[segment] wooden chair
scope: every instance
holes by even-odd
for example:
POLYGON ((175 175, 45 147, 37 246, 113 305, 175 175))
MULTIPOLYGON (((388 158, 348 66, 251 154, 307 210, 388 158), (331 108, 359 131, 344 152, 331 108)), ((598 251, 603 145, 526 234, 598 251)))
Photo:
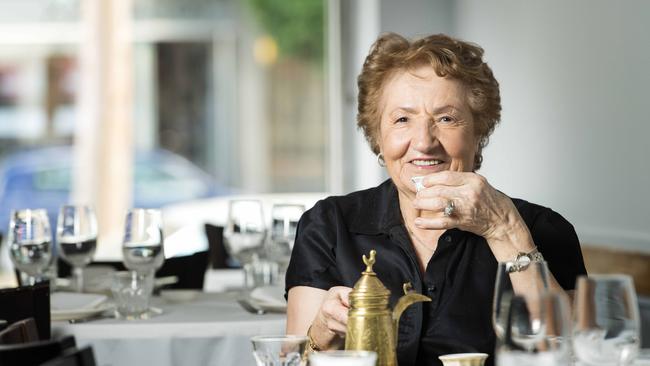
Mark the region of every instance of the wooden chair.
POLYGON ((0 344, 6 345, 11 344, 18 344, 38 341, 39 339, 38 331, 35 320, 32 318, 28 318, 13 323, 0 332, 0 344))
POLYGON ((62 355, 44 363, 40 366, 96 366, 96 362, 92 348, 88 346, 80 349, 70 349, 65 351, 62 355))
POLYGON ((29 318, 33 318, 36 324, 39 340, 50 340, 51 325, 50 310, 50 295, 49 282, 43 282, 32 286, 23 286, 14 288, 0 289, 0 315, 10 325, 18 321, 29 318))
POLYGON ((8 345, 0 345, 0 365, 5 366, 38 366, 46 362, 62 355, 66 350, 73 349, 76 345, 75 337, 67 337, 57 341, 51 340, 8 345))

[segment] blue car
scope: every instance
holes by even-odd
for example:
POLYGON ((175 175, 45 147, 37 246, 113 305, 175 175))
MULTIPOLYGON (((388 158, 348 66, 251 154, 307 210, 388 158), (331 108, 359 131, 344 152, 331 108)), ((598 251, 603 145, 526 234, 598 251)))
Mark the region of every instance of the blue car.
MULTIPOLYGON (((0 232, 4 236, 8 229, 10 212, 13 209, 28 208, 47 208, 54 233, 56 216, 60 206, 69 202, 72 173, 73 155, 71 146, 58 146, 37 149, 15 153, 6 157, 0 167, 0 232)), ((226 189, 218 187, 210 176, 185 158, 165 150, 159 149, 147 152, 136 153, 134 175, 133 207, 156 208, 178 202, 214 196, 227 193, 226 189)))

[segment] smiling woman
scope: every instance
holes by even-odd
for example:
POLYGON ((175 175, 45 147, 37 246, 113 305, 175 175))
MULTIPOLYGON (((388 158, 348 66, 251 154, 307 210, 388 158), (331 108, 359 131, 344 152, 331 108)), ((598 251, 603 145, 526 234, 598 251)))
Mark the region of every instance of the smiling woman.
POLYGON ((550 287, 559 291, 572 290, 577 276, 585 272, 577 237, 570 223, 550 209, 509 197, 495 189, 477 171, 482 161, 481 153, 500 117, 500 97, 498 84, 489 67, 482 59, 483 50, 476 45, 443 35, 435 35, 412 41, 395 34, 387 34, 377 40, 366 59, 359 79, 358 122, 373 150, 391 178, 377 187, 321 201, 301 217, 286 279, 288 302, 287 333, 308 334, 313 349, 332 349, 341 347, 346 334, 350 291, 363 269, 360 257, 374 249, 377 253, 376 274, 390 292, 390 304, 394 307, 406 282, 430 298, 431 302, 413 305, 404 312, 398 331, 397 357, 400 365, 440 365, 437 356, 445 353, 478 352, 494 354, 495 335, 492 329, 491 309, 497 263, 528 258, 513 269, 513 286, 525 293, 531 291, 534 278, 524 271, 529 263, 546 259, 551 272, 550 287))

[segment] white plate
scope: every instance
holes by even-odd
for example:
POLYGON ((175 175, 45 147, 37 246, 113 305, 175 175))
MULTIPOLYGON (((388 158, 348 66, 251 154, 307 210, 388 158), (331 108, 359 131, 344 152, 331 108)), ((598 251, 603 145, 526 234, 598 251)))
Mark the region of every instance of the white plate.
POLYGON ((100 314, 110 308, 106 304, 107 297, 104 295, 67 292, 56 292, 51 295, 50 301, 51 315, 51 320, 75 320, 89 317, 100 314))
POLYGON ((94 308, 82 309, 53 310, 51 310, 51 321, 77 320, 82 319, 98 315, 112 308, 108 304, 104 304, 94 308))

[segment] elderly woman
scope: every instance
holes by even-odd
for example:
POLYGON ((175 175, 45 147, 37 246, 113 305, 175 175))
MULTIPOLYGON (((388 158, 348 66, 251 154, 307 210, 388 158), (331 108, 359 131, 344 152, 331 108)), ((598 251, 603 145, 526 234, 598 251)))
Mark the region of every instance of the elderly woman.
MULTIPOLYGON (((546 260, 552 273, 551 287, 571 291, 578 275, 586 273, 577 237, 571 224, 551 209, 509 197, 494 188, 477 171, 481 165, 483 149, 500 118, 500 89, 489 66, 482 60, 483 50, 478 46, 443 35, 434 35, 411 42, 396 34, 387 34, 377 40, 366 59, 358 81, 358 122, 381 166, 385 167, 390 178, 377 187, 320 201, 301 218, 286 279, 288 302, 287 333, 308 335, 314 349, 340 349, 344 343, 349 304, 348 295, 364 268, 361 256, 376 248, 377 261, 374 267, 379 278, 391 292, 391 306, 403 294, 402 285, 410 281, 415 290, 431 298, 431 302, 415 304, 406 310, 399 325, 397 359, 400 365, 438 365, 437 354, 470 351, 494 353, 495 337, 491 320, 491 309, 497 263, 524 257, 533 261, 546 260), (417 188, 413 177, 425 177, 417 188)), ((529 278, 511 276, 515 286, 525 287, 529 278)))

